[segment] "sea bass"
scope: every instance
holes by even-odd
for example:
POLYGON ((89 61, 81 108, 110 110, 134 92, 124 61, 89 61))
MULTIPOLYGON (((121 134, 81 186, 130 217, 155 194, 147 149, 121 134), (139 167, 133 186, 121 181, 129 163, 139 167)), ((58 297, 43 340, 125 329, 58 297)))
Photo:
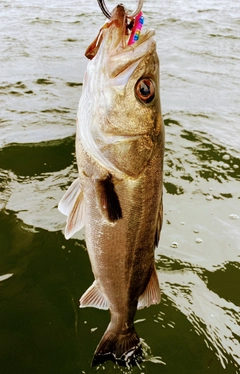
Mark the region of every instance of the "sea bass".
POLYGON ((80 299, 80 307, 93 307, 110 310, 111 321, 96 350, 93 361, 93 366, 110 358, 120 364, 133 363, 141 354, 140 341, 134 327, 134 317, 137 309, 160 303, 160 290, 154 262, 154 249, 158 245, 162 223, 162 190, 164 143, 164 127, 161 113, 159 87, 159 64, 153 30, 151 29, 141 34, 138 40, 132 46, 128 45, 129 35, 126 35, 127 15, 124 7, 121 3, 112 11, 110 20, 105 24, 97 38, 87 50, 87 55, 91 58, 84 77, 83 87, 77 114, 76 149, 79 178, 75 180, 59 203, 59 210, 67 216, 65 235, 67 239, 84 226, 87 247, 95 279, 93 283, 80 299))

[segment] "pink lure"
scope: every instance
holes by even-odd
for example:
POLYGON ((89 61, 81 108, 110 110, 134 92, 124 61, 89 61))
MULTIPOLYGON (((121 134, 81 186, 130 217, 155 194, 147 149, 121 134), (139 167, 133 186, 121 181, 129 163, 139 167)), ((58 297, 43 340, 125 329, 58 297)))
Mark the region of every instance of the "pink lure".
POLYGON ((144 19, 143 14, 141 11, 135 18, 133 27, 128 43, 128 45, 131 45, 135 43, 139 38, 140 33, 143 25, 144 23, 144 19))

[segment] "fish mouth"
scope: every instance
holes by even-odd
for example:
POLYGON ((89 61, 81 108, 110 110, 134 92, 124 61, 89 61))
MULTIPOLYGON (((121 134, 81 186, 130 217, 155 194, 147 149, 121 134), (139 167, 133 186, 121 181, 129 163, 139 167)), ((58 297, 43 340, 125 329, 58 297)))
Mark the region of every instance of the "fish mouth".
POLYGON ((141 28, 142 30, 143 19, 142 12, 140 12, 136 19, 129 16, 128 15, 125 8, 123 4, 119 4, 112 12, 110 20, 106 23, 103 29, 110 29, 107 38, 111 39, 110 40, 110 52, 121 53, 121 50, 125 51, 137 49, 150 39, 155 33, 153 29, 148 30, 142 33, 141 28), (139 29, 140 23, 141 25, 139 29))
POLYGON ((149 29, 140 35, 139 39, 132 45, 127 45, 127 42, 130 36, 124 36, 125 40, 121 40, 116 46, 109 51, 108 70, 109 77, 114 80, 114 85, 121 85, 128 80, 127 77, 129 77, 141 61, 147 56, 153 53, 156 49, 156 42, 154 37, 155 33, 155 29, 149 29), (123 77, 124 73, 128 76, 123 77))
POLYGON ((116 48, 116 54, 120 54, 124 52, 132 51, 133 52, 140 49, 142 50, 148 48, 146 49, 150 49, 151 46, 155 41, 153 37, 155 34, 155 30, 150 28, 144 32, 141 33, 138 40, 133 44, 128 46, 128 42, 130 37, 129 35, 125 36, 125 41, 123 37, 123 39, 116 48))
MULTIPOLYGON (((110 18, 100 30, 97 36, 87 49, 85 55, 85 56, 91 60, 95 57, 96 65, 103 66, 106 75, 111 79, 118 78, 126 70, 134 71, 133 65, 136 68, 139 62, 146 56, 156 51, 156 43, 154 37, 155 33, 154 29, 149 29, 139 34, 140 30, 138 30, 136 42, 134 39, 136 35, 134 25, 130 26, 134 22, 134 18, 129 18, 123 5, 119 4, 112 12, 110 18)), ((124 84, 121 78, 116 84, 117 85, 124 84)))
POLYGON ((146 56, 154 52, 156 48, 156 43, 154 37, 155 33, 154 29, 149 29, 144 32, 138 32, 137 40, 133 42, 132 36, 136 30, 133 25, 134 19, 129 18, 123 5, 120 4, 112 11, 110 20, 106 22, 101 31, 101 40, 103 45, 99 54, 102 56, 102 61, 106 67, 110 79, 116 78, 133 65, 137 66, 140 61, 146 56))

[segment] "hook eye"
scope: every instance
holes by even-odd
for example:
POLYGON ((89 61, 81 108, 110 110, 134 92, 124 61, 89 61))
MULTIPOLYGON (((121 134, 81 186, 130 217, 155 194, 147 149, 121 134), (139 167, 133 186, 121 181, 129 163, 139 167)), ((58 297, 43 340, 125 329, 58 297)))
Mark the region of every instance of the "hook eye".
POLYGON ((111 18, 111 14, 107 8, 104 0, 97 0, 100 8, 101 9, 103 14, 109 19, 111 18))
MULTIPOLYGON (((111 13, 108 9, 105 3, 105 0, 97 0, 98 3, 100 8, 101 9, 103 14, 109 19, 111 18, 111 13)), ((141 10, 143 6, 143 1, 145 0, 138 0, 138 4, 136 8, 132 13, 128 14, 127 15, 128 18, 134 18, 141 10)))

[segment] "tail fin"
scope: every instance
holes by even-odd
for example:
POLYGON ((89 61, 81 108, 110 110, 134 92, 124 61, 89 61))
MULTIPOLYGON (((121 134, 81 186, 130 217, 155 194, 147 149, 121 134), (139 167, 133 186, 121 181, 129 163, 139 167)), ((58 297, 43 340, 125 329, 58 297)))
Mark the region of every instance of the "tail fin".
POLYGON ((104 362, 110 360, 122 366, 133 366, 142 361, 142 350, 140 340, 134 328, 130 329, 132 330, 125 333, 114 333, 108 330, 104 334, 95 352, 92 362, 92 366, 95 366, 104 362))

